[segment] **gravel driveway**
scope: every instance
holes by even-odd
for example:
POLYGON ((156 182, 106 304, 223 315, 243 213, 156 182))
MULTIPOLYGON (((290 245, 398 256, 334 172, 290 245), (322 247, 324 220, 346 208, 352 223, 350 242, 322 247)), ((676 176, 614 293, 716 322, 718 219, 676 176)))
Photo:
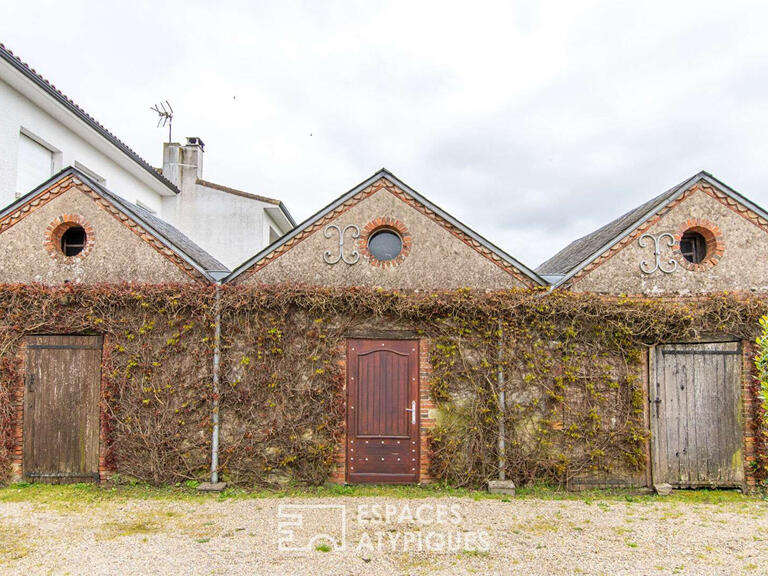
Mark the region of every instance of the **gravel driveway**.
POLYGON ((316 574, 523 574, 527 576, 559 574, 768 574, 768 503, 754 500, 716 504, 699 504, 658 500, 641 502, 516 499, 506 501, 463 498, 389 498, 337 497, 329 498, 299 498, 167 500, 124 499, 111 501, 42 503, 28 502, 0 502, 0 574, 316 574), (311 540, 317 534, 326 534, 330 538, 311 540), (342 516, 346 521, 346 532, 341 531, 342 516), (292 551, 287 548, 306 547, 304 551, 292 551))

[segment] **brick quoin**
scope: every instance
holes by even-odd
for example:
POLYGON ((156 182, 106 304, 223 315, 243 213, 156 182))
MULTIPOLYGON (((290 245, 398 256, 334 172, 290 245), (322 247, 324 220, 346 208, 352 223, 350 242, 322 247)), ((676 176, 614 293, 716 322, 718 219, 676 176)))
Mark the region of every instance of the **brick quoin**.
POLYGON ((12 394, 12 402, 14 403, 15 411, 14 444, 11 455, 11 481, 21 481, 23 476, 23 413, 24 391, 24 376, 26 369, 26 343, 22 342, 19 347, 19 375, 12 394))
POLYGON ((742 398, 744 445, 744 455, 743 459, 745 482, 748 491, 753 491, 757 485, 754 466, 757 460, 757 452, 758 448, 756 440, 758 417, 760 406, 758 398, 759 379, 754 361, 757 350, 755 344, 745 339, 742 343, 742 398))
MULTIPOLYGON (((343 420, 343 429, 337 447, 334 463, 334 469, 328 481, 335 484, 344 484, 346 481, 346 429, 347 425, 345 412, 343 420)), ((345 341, 339 347, 337 351, 339 358, 336 363, 340 370, 342 382, 342 393, 344 400, 344 406, 346 412, 347 386, 347 346, 345 341)))
POLYGON ((429 434, 436 424, 436 408, 431 395, 431 389, 432 369, 429 356, 430 344, 429 339, 420 339, 419 344, 419 359, 420 363, 419 384, 420 418, 420 483, 430 483, 434 480, 430 475, 429 469, 430 467, 429 434))

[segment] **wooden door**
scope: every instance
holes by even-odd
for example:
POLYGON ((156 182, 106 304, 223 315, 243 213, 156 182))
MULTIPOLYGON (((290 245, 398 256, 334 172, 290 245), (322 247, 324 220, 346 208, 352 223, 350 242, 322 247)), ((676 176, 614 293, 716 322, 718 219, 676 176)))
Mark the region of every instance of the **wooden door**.
POLYGON ((27 343, 26 381, 24 395, 23 430, 23 473, 26 480, 59 483, 98 481, 99 441, 99 413, 102 343, 100 336, 46 336, 29 336, 27 343))
POLYGON ((419 441, 420 418, 419 420, 418 342, 410 340, 348 340, 347 386, 348 392, 347 417, 347 481, 351 483, 418 483, 420 458, 419 441))
POLYGON ((723 487, 740 486, 744 483, 743 456, 743 427, 741 405, 741 351, 738 342, 665 345, 655 349, 655 365, 650 388, 653 464, 653 483, 670 483, 677 487, 723 487))

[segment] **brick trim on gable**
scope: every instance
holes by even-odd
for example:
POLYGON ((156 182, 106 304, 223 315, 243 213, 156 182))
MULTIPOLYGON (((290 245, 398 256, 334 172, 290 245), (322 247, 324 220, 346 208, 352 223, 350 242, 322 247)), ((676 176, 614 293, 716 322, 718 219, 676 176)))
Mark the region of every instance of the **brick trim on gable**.
POLYGON ((710 220, 691 218, 681 224, 674 235, 675 241, 673 248, 673 254, 679 265, 690 271, 702 271, 711 269, 718 263, 724 254, 725 248, 723 236, 719 227, 710 220), (698 233, 704 237, 706 244, 706 255, 700 263, 689 262, 682 254, 680 245, 684 234, 689 231, 698 233))
POLYGON ((637 240, 640 236, 644 234, 665 215, 696 192, 702 192, 717 200, 725 206, 768 233, 768 220, 765 219, 708 183, 698 182, 683 193, 679 197, 662 208, 651 217, 636 228, 628 235, 602 253, 586 266, 567 281, 562 287, 569 288, 592 271, 603 264, 623 249, 637 240))
POLYGON ((83 260, 92 250, 95 240, 95 235, 93 227, 80 214, 62 214, 54 219, 48 226, 46 230, 44 246, 51 257, 55 260, 63 263, 76 262, 83 260), (73 226, 79 226, 84 229, 86 236, 85 246, 81 252, 74 256, 67 256, 62 252, 61 245, 62 238, 65 232, 73 226))
POLYGON ((387 179, 382 177, 312 224, 253 264, 235 279, 235 283, 241 282, 269 264, 310 236, 361 202, 379 191, 384 190, 390 193, 447 230, 457 238, 529 288, 533 288, 538 285, 514 267, 506 262, 499 256, 476 240, 470 237, 452 224, 413 198, 387 179))
POLYGON ((403 262, 410 252, 412 239, 407 227, 399 220, 387 217, 378 217, 365 225, 357 242, 357 247, 360 253, 371 265, 381 267, 390 267, 395 266, 403 262), (402 242, 402 248, 400 253, 395 259, 382 261, 376 258, 370 251, 368 245, 368 241, 373 234, 382 230, 391 230, 395 232, 399 235, 402 242))
MULTIPOLYGON (((152 234, 96 192, 75 176, 68 175, 37 194, 11 213, 0 219, 0 234, 16 224, 30 214, 71 189, 75 188, 93 200, 98 205, 179 268, 192 279, 199 282, 207 283, 208 279, 203 274, 166 246, 152 234)), ((60 218, 73 215, 64 215, 60 218)))

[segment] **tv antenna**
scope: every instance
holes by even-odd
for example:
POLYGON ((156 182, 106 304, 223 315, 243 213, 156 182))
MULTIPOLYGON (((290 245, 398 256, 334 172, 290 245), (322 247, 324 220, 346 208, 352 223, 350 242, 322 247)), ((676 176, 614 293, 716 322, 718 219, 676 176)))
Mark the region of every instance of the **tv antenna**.
POLYGON ((170 144, 172 141, 172 128, 173 110, 169 102, 167 100, 149 108, 153 111, 156 112, 159 116, 157 127, 164 127, 167 125, 169 130, 168 141, 170 144))

